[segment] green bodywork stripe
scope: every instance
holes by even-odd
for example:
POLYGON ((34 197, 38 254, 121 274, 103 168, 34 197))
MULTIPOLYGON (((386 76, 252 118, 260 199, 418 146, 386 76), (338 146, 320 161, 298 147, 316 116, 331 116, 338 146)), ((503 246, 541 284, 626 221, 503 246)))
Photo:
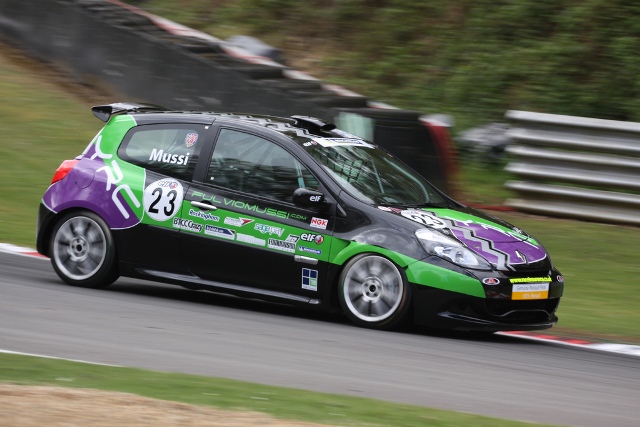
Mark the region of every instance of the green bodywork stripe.
POLYGON ((401 267, 405 269, 408 281, 417 284, 482 298, 486 298, 483 286, 479 280, 453 271, 403 255, 394 251, 371 245, 354 242, 349 242, 333 239, 331 249, 331 264, 343 265, 350 258, 361 253, 375 253, 387 257, 401 267))
POLYGON ((408 266, 406 270, 407 279, 411 282, 417 284, 473 296, 481 298, 486 298, 485 292, 483 287, 479 280, 447 269, 423 262, 418 261, 408 266))
POLYGON ((112 153, 116 151, 119 145, 128 131, 138 124, 132 116, 126 114, 124 115, 119 115, 112 117, 110 121, 105 126, 101 132, 103 142, 104 146, 102 147, 104 152, 108 152, 112 153))
POLYGON ((416 261, 415 259, 387 249, 372 245, 346 241, 334 238, 332 241, 330 262, 339 265, 343 265, 349 259, 361 253, 377 253, 390 259, 398 265, 404 268, 408 265, 416 261))

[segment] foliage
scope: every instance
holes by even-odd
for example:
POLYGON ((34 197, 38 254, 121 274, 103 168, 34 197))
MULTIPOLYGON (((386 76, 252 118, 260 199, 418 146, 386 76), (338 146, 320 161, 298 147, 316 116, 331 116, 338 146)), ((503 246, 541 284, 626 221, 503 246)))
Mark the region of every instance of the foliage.
POLYGON ((619 120, 640 121, 640 59, 636 53, 640 47, 640 4, 621 0, 480 0, 432 1, 412 0, 311 0, 303 2, 288 0, 231 0, 223 1, 185 0, 178 2, 166 0, 137 1, 146 9, 218 36, 231 35, 234 31, 259 37, 285 50, 291 56, 320 56, 311 74, 402 108, 452 114, 461 128, 486 122, 500 120, 506 110, 515 109, 619 120))

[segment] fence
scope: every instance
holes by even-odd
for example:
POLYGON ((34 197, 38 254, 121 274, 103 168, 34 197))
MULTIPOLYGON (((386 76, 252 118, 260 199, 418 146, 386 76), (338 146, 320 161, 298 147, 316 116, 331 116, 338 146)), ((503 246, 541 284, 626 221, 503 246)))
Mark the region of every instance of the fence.
POLYGON ((381 104, 342 88, 330 85, 264 58, 260 58, 230 47, 226 42, 177 24, 115 0, 0 0, 0 38, 17 46, 39 59, 63 66, 79 80, 100 83, 123 95, 123 100, 148 102, 176 109, 242 112, 285 116, 306 115, 333 120, 344 111, 370 118, 373 125, 371 132, 374 142, 388 149, 445 191, 451 178, 453 159, 447 129, 434 121, 424 120, 417 112, 378 108, 381 104))
POLYGON ((506 170, 522 180, 506 182, 506 187, 514 191, 520 197, 507 200, 507 205, 526 212, 612 223, 640 225, 640 123, 635 123, 518 111, 508 111, 506 117, 513 126, 507 133, 513 145, 508 146, 507 152, 513 160, 507 164, 506 170))

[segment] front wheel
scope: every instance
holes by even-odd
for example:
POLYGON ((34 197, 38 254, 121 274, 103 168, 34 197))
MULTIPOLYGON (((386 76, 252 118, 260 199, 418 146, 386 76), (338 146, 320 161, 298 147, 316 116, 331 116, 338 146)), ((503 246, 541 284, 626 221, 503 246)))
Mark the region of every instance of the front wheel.
POLYGON ((361 254, 350 260, 345 266, 339 280, 339 297, 342 308, 351 321, 360 326, 378 329, 391 329, 398 326, 404 322, 408 316, 411 299, 411 290, 403 274, 393 262, 381 256, 372 254, 361 254))
POLYGON ((104 221, 97 215, 91 212, 81 211, 83 212, 73 212, 63 216, 54 227, 51 240, 50 257, 54 269, 62 280, 71 285, 92 288, 98 288, 107 286, 114 282, 118 277, 115 248, 110 230, 104 221))

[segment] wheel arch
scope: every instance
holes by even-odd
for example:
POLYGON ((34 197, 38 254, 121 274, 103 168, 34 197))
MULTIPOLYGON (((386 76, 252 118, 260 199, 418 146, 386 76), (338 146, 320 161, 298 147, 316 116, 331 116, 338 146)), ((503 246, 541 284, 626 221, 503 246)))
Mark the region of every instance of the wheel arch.
POLYGON ((42 204, 40 215, 44 215, 44 220, 40 222, 41 229, 38 230, 36 245, 37 250, 41 255, 50 256, 50 246, 52 235, 54 228, 61 218, 70 213, 83 211, 90 212, 98 216, 106 223, 110 230, 114 230, 108 220, 103 209, 96 205, 90 205, 84 206, 80 206, 72 205, 58 211, 54 211, 42 204))
POLYGON ((411 264, 417 261, 417 259, 411 257, 389 249, 378 246, 365 243, 359 243, 355 241, 351 241, 348 245, 332 256, 332 263, 338 265, 342 269, 347 262, 352 258, 363 253, 371 253, 383 256, 389 259, 399 266, 400 268, 405 269, 411 264))
POLYGON ((79 207, 75 207, 59 212, 50 222, 51 231, 47 233, 48 247, 48 253, 54 270, 63 281, 71 285, 92 288, 101 288, 109 285, 115 281, 119 276, 117 248, 112 234, 112 230, 105 220, 94 211, 79 207))
MULTIPOLYGON (((359 255, 364 254, 375 254, 386 258, 397 265, 399 269, 406 279, 406 271, 409 265, 418 261, 416 259, 389 249, 373 245, 351 241, 348 245, 332 256, 332 267, 330 277, 329 302, 332 309, 336 310, 340 310, 340 305, 338 297, 340 281, 340 277, 344 269, 350 260, 359 255)), ((407 286, 413 286, 413 284, 407 280, 407 286)))
MULTIPOLYGON (((342 311, 356 325, 374 329, 391 330, 403 325, 413 317, 414 304, 411 297, 414 292, 414 284, 408 280, 406 272, 407 267, 410 263, 410 258, 382 248, 377 248, 383 250, 358 250, 341 265, 337 268, 332 289, 332 301, 335 301, 336 308, 342 311), (378 257, 384 260, 395 270, 405 289, 397 303, 389 314, 378 320, 366 320, 357 308, 344 297, 342 286, 343 278, 346 284, 351 270, 365 260, 378 257)), ((369 295, 375 300, 379 296, 369 295)), ((378 294, 378 291, 370 290, 374 294, 378 294)), ((372 301, 375 305, 379 302, 372 301)))

